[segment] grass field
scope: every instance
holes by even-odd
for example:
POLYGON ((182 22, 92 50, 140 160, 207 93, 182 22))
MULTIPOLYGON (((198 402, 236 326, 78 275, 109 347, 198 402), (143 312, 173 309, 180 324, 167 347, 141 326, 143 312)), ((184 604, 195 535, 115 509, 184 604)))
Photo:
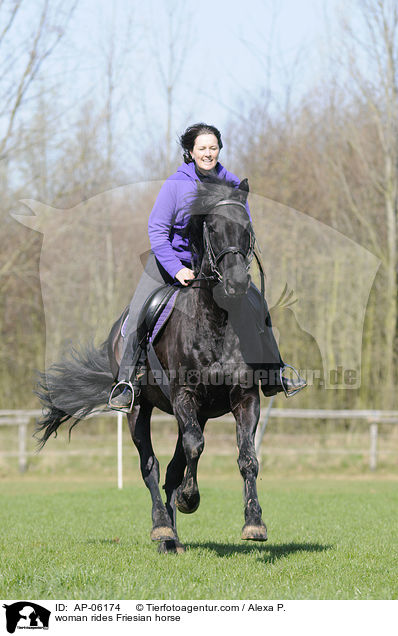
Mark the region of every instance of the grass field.
POLYGON ((182 555, 160 555, 148 536, 151 528, 149 495, 136 470, 120 492, 113 482, 92 471, 88 475, 70 473, 63 478, 26 475, 1 481, 2 499, 0 597, 4 599, 152 599, 398 599, 398 483, 395 478, 338 477, 303 476, 299 479, 278 478, 276 472, 266 473, 258 482, 260 500, 269 532, 269 540, 265 544, 242 542, 239 534, 243 524, 242 503, 242 485, 235 461, 231 458, 204 457, 200 480, 202 500, 198 512, 189 516, 179 515, 179 533, 188 550, 182 555))

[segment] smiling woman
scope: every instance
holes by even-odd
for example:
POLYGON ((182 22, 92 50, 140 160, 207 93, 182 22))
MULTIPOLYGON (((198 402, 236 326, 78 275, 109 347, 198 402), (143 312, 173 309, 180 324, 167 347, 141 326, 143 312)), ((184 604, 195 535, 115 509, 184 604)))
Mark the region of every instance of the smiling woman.
POLYGON ((212 134, 200 134, 197 138, 193 149, 191 153, 192 159, 194 160, 199 171, 205 173, 216 167, 219 153, 220 152, 216 137, 212 134))
POLYGON ((215 169, 218 161, 219 154, 223 146, 220 132, 213 126, 200 123, 189 127, 181 137, 180 142, 184 150, 184 161, 188 164, 193 162, 201 174, 208 175, 211 170, 215 169))

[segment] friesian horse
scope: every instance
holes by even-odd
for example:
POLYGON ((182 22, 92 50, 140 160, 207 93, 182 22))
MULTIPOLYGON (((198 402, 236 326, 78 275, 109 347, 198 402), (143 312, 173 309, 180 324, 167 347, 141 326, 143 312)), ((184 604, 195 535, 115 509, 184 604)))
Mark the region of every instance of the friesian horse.
MULTIPOLYGON (((246 207, 248 184, 244 179, 237 189, 224 182, 204 184, 199 182, 197 192, 190 203, 187 231, 191 242, 196 278, 190 286, 180 289, 174 309, 155 345, 156 354, 169 380, 170 400, 155 381, 143 382, 138 406, 127 416, 131 437, 138 450, 142 477, 152 497, 152 522, 151 539, 159 542, 159 552, 179 552, 185 550, 178 537, 176 525, 176 509, 184 513, 192 513, 199 507, 200 497, 197 480, 198 462, 204 447, 204 429, 207 420, 232 412, 236 422, 239 469, 244 482, 244 522, 241 539, 266 541, 267 534, 256 489, 258 466, 255 449, 255 434, 260 412, 259 387, 255 381, 246 381, 254 375, 242 356, 239 337, 228 324, 228 314, 222 302, 240 303, 246 296, 251 284, 249 270, 254 251, 255 235, 246 207), (174 454, 167 468, 164 488, 167 500, 164 504, 159 488, 159 464, 152 447, 150 426, 151 414, 154 407, 175 416, 178 423, 178 436, 174 454)), ((89 347, 82 351, 72 350, 71 355, 51 367, 41 375, 37 392, 44 408, 42 417, 37 426, 41 447, 63 422, 70 420, 73 426, 88 414, 105 406, 117 371, 120 358, 122 316, 113 326, 107 339, 99 348, 89 347)))

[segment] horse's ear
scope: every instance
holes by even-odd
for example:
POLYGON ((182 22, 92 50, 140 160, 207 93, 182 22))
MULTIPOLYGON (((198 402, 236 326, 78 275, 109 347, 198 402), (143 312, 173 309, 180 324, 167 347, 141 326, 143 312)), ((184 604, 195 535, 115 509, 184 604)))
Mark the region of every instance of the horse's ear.
POLYGON ((247 178, 246 178, 242 180, 237 188, 248 193, 249 191, 249 183, 247 178))

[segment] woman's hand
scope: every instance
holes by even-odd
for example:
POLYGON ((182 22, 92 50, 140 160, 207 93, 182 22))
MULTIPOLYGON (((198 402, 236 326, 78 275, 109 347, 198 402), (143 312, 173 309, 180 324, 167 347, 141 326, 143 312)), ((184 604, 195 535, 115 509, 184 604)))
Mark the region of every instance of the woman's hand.
POLYGON ((194 273, 191 269, 184 267, 182 269, 178 271, 175 277, 183 286, 187 286, 189 281, 194 279, 195 277, 194 273))

